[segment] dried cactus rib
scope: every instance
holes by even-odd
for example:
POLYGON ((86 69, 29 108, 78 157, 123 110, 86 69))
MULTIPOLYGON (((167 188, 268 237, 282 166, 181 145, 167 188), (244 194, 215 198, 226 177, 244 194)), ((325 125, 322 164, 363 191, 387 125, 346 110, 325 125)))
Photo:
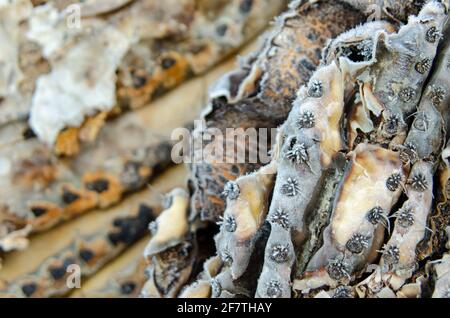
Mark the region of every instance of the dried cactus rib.
MULTIPOLYGON (((135 0, 125 6, 122 0, 115 10, 111 10, 112 3, 84 3, 81 7, 82 18, 80 24, 84 27, 70 29, 65 23, 67 12, 54 6, 49 2, 32 10, 27 36, 42 45, 44 56, 50 61, 51 73, 39 77, 31 104, 30 124, 40 139, 53 146, 58 153, 69 155, 76 154, 76 147, 68 150, 61 146, 67 143, 67 137, 78 143, 87 140, 80 132, 80 128, 88 125, 91 117, 97 112, 114 115, 127 109, 141 107, 154 97, 168 90, 192 75, 201 74, 263 29, 271 17, 283 8, 285 1, 272 2, 265 0, 255 0, 249 5, 243 7, 240 0, 230 1, 224 4, 206 5, 200 0, 173 1, 135 0), (69 137, 63 130, 67 128, 71 132, 69 137), (84 63, 72 63, 83 58, 84 63)), ((102 122, 98 121, 96 130, 101 128, 102 122)))
POLYGON ((269 223, 271 219, 271 231, 266 249, 263 269, 258 284, 257 296, 267 297, 267 290, 266 286, 270 280, 277 280, 282 287, 282 297, 290 297, 290 284, 291 268, 295 259, 294 249, 299 247, 306 238, 306 226, 305 221, 307 208, 313 199, 316 189, 321 188, 319 184, 322 175, 328 168, 338 152, 345 149, 345 144, 341 138, 340 127, 340 121, 343 114, 344 102, 344 76, 334 62, 329 65, 318 69, 313 75, 307 87, 302 88, 291 112, 281 131, 284 141, 281 150, 275 186, 269 213, 269 223), (315 125, 298 127, 298 119, 307 113, 313 114, 315 125), (287 226, 272 221, 281 213, 286 213, 287 226), (303 146, 304 150, 294 156, 290 156, 298 146, 303 146), (293 243, 291 237, 295 238, 293 243))
MULTIPOLYGON (((448 141, 446 146, 441 153, 441 159, 438 165, 436 182, 434 183, 437 190, 435 193, 435 200, 434 211, 430 218, 430 227, 433 231, 429 240, 426 241, 425 248, 431 249, 433 255, 439 255, 444 251, 443 247, 447 241, 446 227, 450 225, 450 215, 449 211, 450 203, 450 164, 449 160, 450 154, 450 147, 448 141)), ((426 253, 424 258, 430 254, 426 253)))
MULTIPOLYGON (((383 233, 372 226, 370 230, 370 222, 366 225, 365 233, 360 233, 360 226, 364 230, 364 224, 369 221, 365 215, 361 218, 362 222, 355 222, 355 217, 340 217, 336 219, 336 215, 339 211, 339 205, 340 201, 337 201, 336 209, 333 213, 328 230, 325 231, 324 238, 324 245, 313 258, 308 266, 304 279, 296 282, 296 288, 303 290, 320 287, 322 285, 336 285, 336 281, 348 282, 352 279, 351 275, 365 266, 366 262, 370 262, 370 258, 374 259, 374 252, 383 238, 383 233), (335 239, 335 251, 329 247, 327 249, 327 244, 335 239), (365 251, 362 256, 356 257, 352 254, 359 254, 365 251), (339 220, 345 223, 341 226, 337 226, 339 220), (351 237, 347 237, 343 234, 351 235, 351 237), (346 252, 347 249, 351 253, 346 252)), ((445 18, 445 8, 441 8, 440 4, 431 3, 422 10, 418 18, 411 18, 408 25, 400 29, 398 35, 394 34, 388 36, 382 33, 380 35, 382 39, 385 36, 393 40, 389 42, 393 49, 396 48, 393 44, 404 36, 407 29, 411 30, 422 31, 423 27, 421 21, 426 21, 429 23, 434 20, 430 16, 436 19, 437 25, 442 24, 445 18)), ((399 196, 399 187, 402 177, 405 173, 400 167, 396 167, 399 171, 389 176, 385 176, 384 185, 386 195, 384 204, 389 204, 384 210, 390 210, 399 196)), ((385 255, 395 262, 399 261, 399 251, 396 245, 388 245, 386 250, 385 255)), ((430 207, 426 204, 431 205, 431 194, 428 200, 420 201, 425 205, 422 209, 423 213, 422 218, 425 223, 430 207)), ((389 105, 380 97, 382 103, 379 109, 389 112, 391 107, 399 107, 398 103, 389 105)), ((390 70, 386 68, 386 72, 381 71, 377 73, 377 86, 390 70)), ((408 114, 412 110, 410 108, 405 110, 399 108, 397 113, 404 113, 408 114)), ((378 213, 369 213, 373 220, 378 213)), ((378 64, 384 58, 376 56, 378 64)), ((414 42, 407 41, 404 43, 412 46, 414 42)), ((346 185, 344 180, 343 193, 348 192, 345 188, 346 185)), ((372 68, 377 68, 377 62, 369 67, 372 68)), ((422 180, 416 180, 415 184, 421 183, 422 187, 422 180)), ((414 239, 410 239, 412 245, 413 243, 415 251, 414 239)), ((423 84, 425 77, 418 82, 423 84)), ((379 53, 379 47, 375 52, 379 53)), ((434 139, 440 139, 436 135, 434 139)), ((375 201, 370 203, 377 204, 375 201)), ((365 213, 370 210, 366 209, 365 213)))
MULTIPOLYGON (((281 133, 285 141, 281 148, 281 154, 278 164, 278 172, 273 196, 269 214, 269 220, 283 212, 286 216, 288 226, 281 226, 276 222, 272 222, 272 229, 269 237, 263 269, 258 284, 257 296, 267 297, 269 281, 277 281, 280 288, 280 294, 284 297, 290 297, 290 282, 291 272, 295 259, 295 253, 308 238, 307 212, 321 200, 320 193, 323 188, 323 183, 328 170, 334 170, 338 168, 331 162, 336 161, 338 154, 346 149, 345 143, 341 136, 341 121, 344 114, 344 104, 353 88, 353 74, 341 70, 334 59, 330 59, 330 64, 321 67, 313 75, 307 86, 301 88, 288 119, 283 126, 281 133), (282 253, 284 258, 274 256, 282 253)), ((353 72, 366 66, 366 62, 358 64, 354 61, 353 72)), ((384 24, 375 24, 374 29, 384 28, 384 24)), ((340 63, 345 63, 341 58, 340 63)), ((369 36, 364 34, 365 39, 369 36)), ((333 42, 330 47, 334 46, 333 42)))
POLYGON ((294 281, 294 289, 305 291, 323 286, 337 287, 340 283, 352 281, 354 275, 363 268, 366 264, 375 258, 384 236, 384 226, 382 222, 398 199, 401 192, 401 184, 405 178, 405 171, 397 153, 374 145, 359 144, 352 154, 351 164, 341 185, 333 210, 329 226, 325 229, 322 246, 310 261, 302 278, 294 281), (394 180, 393 176, 398 176, 399 178, 394 180))
POLYGON ((143 297, 152 298, 156 297, 169 298, 175 297, 191 275, 197 252, 196 241, 188 220, 189 200, 189 195, 185 190, 178 188, 171 191, 169 195, 169 206, 159 216, 156 220, 149 225, 152 236, 144 252, 144 256, 148 264, 147 271, 148 278, 141 291, 140 295, 143 297))
POLYGON ((44 297, 61 296, 67 294, 71 288, 68 282, 73 272, 69 267, 73 264, 78 265, 80 269, 80 274, 84 277, 91 276, 109 261, 115 257, 127 247, 147 233, 147 224, 155 218, 155 211, 153 207, 142 204, 139 208, 138 212, 124 217, 118 217, 114 219, 107 229, 95 233, 90 235, 84 235, 72 241, 64 248, 57 253, 40 264, 35 272, 23 275, 13 281, 9 282, 5 289, 0 291, 0 295, 14 294, 24 297, 44 297))
MULTIPOLYGON (((223 77, 212 90, 211 95, 212 99, 202 115, 207 127, 215 127, 224 131, 226 127, 243 128, 275 128, 286 118, 298 88, 309 79, 320 59, 320 53, 327 40, 356 25, 364 19, 363 14, 339 2, 318 1, 314 4, 309 4, 304 1, 293 1, 290 5, 290 9, 278 19, 274 31, 268 35, 261 50, 247 59, 239 69, 223 77)), ((224 186, 227 181, 236 179, 238 175, 242 175, 252 171, 261 164, 221 164, 213 162, 205 162, 192 165, 193 183, 195 187, 193 197, 193 214, 200 214, 201 219, 217 222, 224 210, 224 201, 221 195, 224 186)), ((196 138, 200 138, 205 129, 197 131, 196 138)))
POLYGON ((171 161, 170 157, 171 145, 165 141, 140 149, 142 153, 142 158, 133 158, 131 151, 119 153, 121 157, 110 157, 112 149, 95 148, 78 158, 69 165, 63 161, 57 160, 50 150, 36 140, 28 140, 1 151, 1 157, 9 171, 1 180, 2 185, 0 195, 2 206, 0 211, 1 219, 1 238, 0 245, 5 251, 23 247, 22 243, 31 231, 35 232, 48 229, 63 221, 70 219, 95 208, 105 208, 118 202, 127 193, 140 189, 163 168, 169 165, 171 161), (96 169, 92 171, 94 159, 98 159, 96 169), (31 225, 28 231, 23 230, 27 225, 31 225), (16 247, 11 243, 13 239, 17 242, 16 247))
MULTIPOLYGON (((444 118, 448 117, 448 111, 441 106, 439 110, 435 107, 429 93, 442 76, 438 73, 433 74, 423 94, 414 120, 409 131, 403 147, 401 147, 401 153, 404 163, 414 163, 406 185, 406 193, 408 198, 400 209, 393 214, 396 218, 394 229, 391 237, 382 250, 381 268, 360 284, 358 288, 362 290, 361 286, 367 285, 362 293, 376 294, 380 290, 381 286, 385 285, 395 291, 400 289, 406 280, 410 279, 417 268, 416 262, 426 257, 430 252, 420 250, 432 248, 428 244, 418 245, 422 241, 427 239, 430 229, 427 227, 432 208, 433 188, 433 176, 436 169, 436 159, 443 145, 445 128, 446 124, 444 118)), ((442 60, 442 56, 448 55, 447 49, 440 52, 441 57, 437 60, 442 60)))
MULTIPOLYGON (((273 187, 275 168, 273 164, 269 164, 250 174, 242 176, 235 180, 227 183, 225 190, 231 186, 235 189, 234 193, 230 192, 227 196, 227 206, 222 219, 220 222, 221 226, 219 234, 215 237, 217 252, 223 261, 231 261, 231 274, 234 280, 239 278, 247 268, 251 256, 258 236, 257 234, 265 219, 268 208, 268 203, 269 195, 273 187)), ((280 222, 284 221, 280 218, 280 222)))

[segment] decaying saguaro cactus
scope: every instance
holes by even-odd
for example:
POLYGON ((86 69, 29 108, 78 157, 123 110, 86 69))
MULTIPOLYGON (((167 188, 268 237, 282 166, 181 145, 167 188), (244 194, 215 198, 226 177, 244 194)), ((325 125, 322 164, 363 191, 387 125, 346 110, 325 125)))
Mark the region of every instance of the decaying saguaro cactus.
MULTIPOLYGON (((327 45, 323 52, 322 65, 312 74, 308 84, 300 88, 288 118, 279 130, 273 158, 270 164, 248 175, 243 175, 224 185, 226 203, 219 234, 215 237, 217 252, 223 263, 216 277, 211 279, 211 297, 251 296, 268 297, 290 297, 293 288, 300 297, 309 297, 323 293, 329 297, 416 297, 426 280, 416 263, 431 255, 426 249, 431 236, 429 226, 435 202, 433 198, 433 179, 448 126, 448 79, 447 34, 448 4, 430 0, 415 17, 409 15, 422 6, 397 2, 398 15, 391 23, 371 22, 341 35, 327 45), (255 255, 255 242, 264 242, 265 251, 258 264, 251 262, 251 270, 261 272, 257 282, 248 282, 249 259, 255 255), (377 271, 360 283, 363 272, 372 264, 377 271), (374 277, 378 278, 377 291, 364 289, 374 277)), ((200 179, 193 197, 193 209, 200 208, 203 220, 221 211, 215 194, 216 185, 224 182, 210 173, 226 167, 215 164, 209 166, 209 181, 202 185, 201 169, 194 169, 194 178, 200 179)), ((249 83, 247 76, 233 90, 212 91, 227 100, 229 107, 241 102, 249 83)), ((233 111, 220 112, 222 105, 213 103, 205 118, 214 122, 214 111, 226 115, 233 111)), ((205 279, 185 289, 190 291, 201 285, 206 296, 205 279)), ((237 72, 225 79, 230 83, 239 76, 237 72)), ((445 222, 440 222, 438 231, 442 231, 445 222)), ((270 68, 259 71, 265 76, 270 68)), ((392 17, 392 11, 386 10, 386 15, 392 17)), ((255 64, 246 67, 252 72, 255 64)), ((262 82, 257 92, 263 92, 262 82)), ((386 7, 392 8, 393 2, 386 7)))

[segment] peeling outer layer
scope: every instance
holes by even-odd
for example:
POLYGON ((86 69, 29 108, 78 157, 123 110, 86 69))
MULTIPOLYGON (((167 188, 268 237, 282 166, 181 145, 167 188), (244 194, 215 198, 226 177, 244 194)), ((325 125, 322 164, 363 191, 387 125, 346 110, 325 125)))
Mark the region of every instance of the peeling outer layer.
POLYGON ((340 123, 344 108, 344 76, 333 61, 332 64, 319 68, 312 77, 307 87, 302 88, 291 112, 280 133, 284 141, 280 149, 280 158, 278 162, 278 171, 268 219, 271 224, 271 231, 265 253, 264 267, 258 282, 257 296, 266 297, 268 290, 266 286, 270 281, 275 279, 280 286, 282 297, 290 297, 290 283, 291 269, 295 259, 295 250, 305 241, 307 234, 306 213, 309 207, 315 204, 317 193, 322 188, 321 179, 324 173, 332 163, 338 152, 345 149, 345 144, 341 138, 340 123), (307 114, 312 119, 308 121, 303 121, 307 114))
POLYGON ((402 26, 398 33, 389 35, 385 33, 380 34, 375 40, 374 46, 373 63, 369 70, 357 77, 360 84, 360 97, 366 113, 371 112, 377 117, 381 115, 379 124, 375 123, 374 131, 367 136, 369 141, 388 145, 394 147, 403 143, 407 132, 407 119, 416 109, 421 95, 422 87, 430 71, 439 41, 446 16, 447 9, 441 2, 431 1, 426 4, 417 17, 412 16, 406 25, 402 26))
POLYGON ((73 218, 96 208, 106 208, 120 201, 125 194, 140 189, 163 168, 171 163, 170 153, 171 145, 166 142, 151 144, 136 151, 132 149, 123 149, 118 145, 106 148, 98 147, 89 150, 81 156, 70 162, 59 160, 43 145, 36 140, 28 140, 0 150, 0 164, 3 175, 0 179, 0 244, 6 251, 23 248, 29 233, 46 230, 62 222, 73 218), (141 152, 140 157, 132 154, 141 152))
MULTIPOLYGON (((328 40, 363 21, 365 17, 362 13, 339 1, 317 1, 313 4, 306 1, 292 1, 289 10, 277 19, 273 32, 268 34, 260 51, 243 61, 240 68, 224 76, 213 88, 210 94, 211 99, 202 116, 207 126, 196 132, 195 138, 199 138, 208 126, 218 128, 224 132, 226 128, 275 128, 285 120, 300 86, 307 82, 320 61, 322 48, 328 40)), ((255 170, 261 164, 226 164, 214 161, 194 164, 191 166, 194 191, 192 202, 193 213, 202 219, 216 222, 223 213, 225 204, 221 193, 226 182, 234 180, 239 176, 255 170)))
POLYGON ((196 254, 196 248, 195 241, 191 238, 186 238, 178 244, 168 248, 152 256, 150 265, 147 267, 146 272, 148 279, 144 285, 140 293, 140 297, 149 298, 171 298, 176 297, 180 289, 185 285, 191 274, 196 254))
MULTIPOLYGON (((202 0, 169 0, 164 2, 152 0, 137 0, 93 1, 81 3, 80 10, 82 27, 70 27, 71 9, 49 2, 32 9, 29 15, 28 24, 23 33, 42 47, 43 54, 50 65, 52 71, 37 78, 33 98, 27 103, 30 113, 30 125, 41 140, 54 148, 56 152, 65 155, 76 155, 78 143, 86 141, 79 130, 84 128, 98 112, 113 116, 130 109, 138 108, 192 76, 203 73, 265 28, 269 20, 284 8, 285 1, 254 0, 244 5, 242 0, 208 3, 202 0), (71 130, 72 149, 66 149, 60 144, 67 144, 67 134, 63 134, 64 129, 71 130)), ((97 130, 103 126, 103 121, 97 121, 97 130)))
POLYGON ((348 283, 369 263, 375 259, 383 241, 385 221, 389 212, 398 199, 400 195, 407 171, 403 168, 398 153, 373 145, 359 144, 353 152, 349 153, 351 163, 341 185, 335 200, 330 224, 325 230, 323 236, 323 245, 313 257, 309 263, 303 277, 294 281, 294 289, 305 292, 323 286, 337 287, 340 283, 348 283))
POLYGON ((155 219, 156 212, 153 207, 142 204, 139 208, 137 212, 130 215, 115 218, 107 228, 101 231, 88 235, 83 235, 72 241, 64 248, 38 265, 35 271, 21 276, 13 281, 8 282, 4 289, 0 290, 0 295, 9 294, 19 295, 19 297, 34 297, 39 298, 61 296, 65 295, 72 290, 67 282, 76 283, 69 277, 73 277, 74 270, 71 265, 78 265, 80 269, 80 273, 82 277, 87 277, 91 276, 97 272, 108 262, 117 256, 128 246, 134 243, 146 234, 148 223, 155 219))
POLYGON ((169 298, 176 297, 179 291, 187 281, 190 276, 195 260, 197 252, 197 248, 195 238, 193 234, 190 230, 190 225, 188 221, 189 203, 189 196, 187 192, 180 188, 176 188, 169 193, 168 198, 169 206, 160 214, 156 220, 149 225, 152 236, 144 252, 144 256, 147 261, 148 266, 146 270, 148 278, 141 291, 140 296, 149 298, 158 297, 169 298))
POLYGON ((227 205, 222 220, 220 221, 221 227, 219 234, 216 235, 215 239, 218 255, 222 256, 222 259, 231 259, 231 272, 233 279, 239 278, 247 268, 251 256, 255 247, 255 241, 258 237, 257 232, 261 227, 265 219, 268 208, 268 200, 273 187, 275 171, 275 162, 272 163, 259 169, 259 170, 253 173, 239 177, 236 181, 232 181, 233 185, 239 192, 236 198, 228 194, 227 205))
MULTIPOLYGON (((450 253, 446 253, 440 260, 436 261, 436 263, 433 267, 434 289, 432 296, 432 298, 450 298, 450 253)), ((450 227, 447 227, 446 230, 447 234, 447 238, 450 238, 450 227)), ((450 240, 448 240, 446 245, 447 249, 450 249, 450 240)))

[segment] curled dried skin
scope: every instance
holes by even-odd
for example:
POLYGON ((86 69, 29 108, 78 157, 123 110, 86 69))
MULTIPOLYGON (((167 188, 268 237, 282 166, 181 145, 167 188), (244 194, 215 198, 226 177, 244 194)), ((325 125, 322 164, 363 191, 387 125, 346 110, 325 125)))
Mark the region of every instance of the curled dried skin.
POLYGON ((147 231, 147 226, 155 217, 155 209, 158 207, 151 207, 142 203, 137 211, 125 216, 116 217, 106 228, 91 234, 85 234, 78 237, 71 241, 56 253, 42 262, 31 272, 22 275, 8 282, 6 286, 0 290, 0 294, 12 294, 22 297, 47 297, 62 296, 68 293, 71 289, 71 285, 67 284, 69 276, 73 273, 72 265, 78 265, 80 269, 80 273, 82 277, 88 277, 98 272, 106 263, 114 258, 129 246, 145 235, 147 231))
POLYGON ((142 288, 140 294, 141 297, 150 298, 171 298, 176 297, 179 291, 185 284, 191 274, 196 254, 196 244, 192 237, 183 239, 179 244, 167 248, 151 256, 151 261, 146 271, 149 277, 142 288))
POLYGON ((305 291, 323 286, 329 286, 334 287, 341 283, 352 281, 354 276, 368 263, 375 258, 384 236, 384 228, 382 224, 373 222, 369 217, 374 207, 379 207, 384 211, 389 211, 398 199, 401 192, 400 187, 393 191, 389 190, 385 181, 394 173, 406 174, 397 153, 374 145, 359 144, 351 154, 351 164, 347 171, 335 202, 329 225, 325 230, 323 235, 323 245, 311 259, 302 277, 294 281, 294 288, 305 291), (348 250, 350 246, 354 251, 348 250))
MULTIPOLYGON (((243 62, 241 68, 224 76, 212 89, 210 102, 202 115, 206 122, 206 127, 217 127, 223 131, 228 127, 241 128, 256 127, 275 128, 286 118, 299 87, 308 81, 321 57, 321 50, 327 40, 356 25, 364 19, 363 14, 340 2, 320 1, 312 5, 304 1, 295 1, 290 4, 290 9, 278 18, 273 31, 267 37, 262 48, 243 62)), ((258 168, 260 164, 223 164, 212 162, 205 162, 191 165, 194 189, 193 200, 194 214, 199 214, 203 220, 217 221, 224 211, 224 201, 221 194, 225 183, 258 168)), ((298 125, 306 127, 313 125, 315 117, 306 112, 299 118, 298 125)), ((292 156, 297 158, 299 146, 292 156)))

